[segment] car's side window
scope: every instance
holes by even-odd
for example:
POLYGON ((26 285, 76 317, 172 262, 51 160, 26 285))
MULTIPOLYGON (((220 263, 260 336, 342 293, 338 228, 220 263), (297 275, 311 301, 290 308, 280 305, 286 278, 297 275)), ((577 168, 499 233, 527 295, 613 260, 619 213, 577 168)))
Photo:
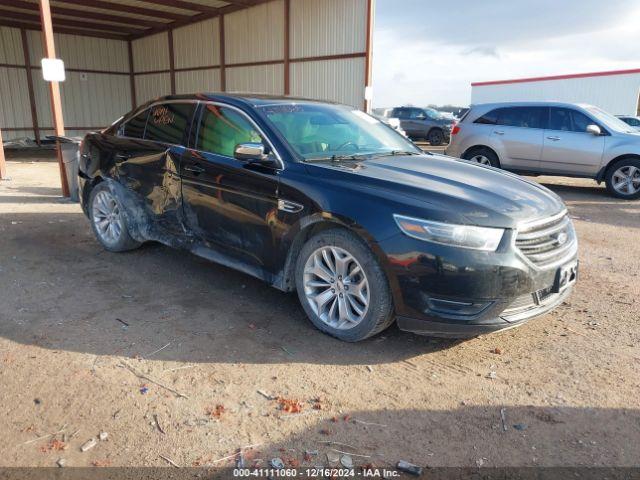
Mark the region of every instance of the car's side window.
POLYGON ((421 119, 426 117, 423 110, 415 108, 412 108, 410 112, 410 119, 421 119))
POLYGON ((171 144, 183 144, 186 132, 195 108, 195 103, 167 103, 151 107, 144 138, 148 140, 171 144))
POLYGON ((147 109, 123 124, 122 124, 118 130, 118 136, 133 138, 143 138, 147 121, 149 110, 147 109))
POLYGON ((585 133, 587 126, 595 123, 594 121, 582 113, 572 109, 551 107, 550 111, 549 120, 549 129, 551 130, 575 132, 585 133))
POLYGON ((473 122, 477 124, 495 125, 497 122, 498 114, 501 109, 495 109, 488 112, 480 117, 473 122))
POLYGON ((544 107, 510 107, 508 108, 503 108, 498 111, 497 122, 495 122, 499 125, 524 128, 534 128, 538 129, 543 127, 543 116, 546 111, 544 107))
POLYGON ((236 145, 244 143, 264 143, 260 134, 249 120, 242 114, 234 109, 206 103, 201 117, 196 140, 196 149, 233 158, 236 145))

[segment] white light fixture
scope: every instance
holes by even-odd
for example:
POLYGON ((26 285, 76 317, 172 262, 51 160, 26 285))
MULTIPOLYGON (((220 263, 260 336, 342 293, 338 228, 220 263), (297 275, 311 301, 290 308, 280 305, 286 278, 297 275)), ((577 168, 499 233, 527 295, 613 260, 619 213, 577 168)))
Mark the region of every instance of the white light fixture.
POLYGON ((64 62, 60 59, 55 59, 43 58, 41 61, 42 73, 45 81, 56 82, 63 82, 66 78, 64 66, 64 62))

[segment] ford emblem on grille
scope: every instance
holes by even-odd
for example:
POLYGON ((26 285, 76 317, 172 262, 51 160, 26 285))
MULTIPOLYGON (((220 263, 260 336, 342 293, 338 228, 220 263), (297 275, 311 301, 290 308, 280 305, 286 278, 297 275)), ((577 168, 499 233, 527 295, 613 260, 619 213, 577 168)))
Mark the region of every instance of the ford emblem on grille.
POLYGON ((568 238, 568 234, 566 232, 562 232, 558 234, 556 239, 559 245, 563 245, 567 242, 568 238))

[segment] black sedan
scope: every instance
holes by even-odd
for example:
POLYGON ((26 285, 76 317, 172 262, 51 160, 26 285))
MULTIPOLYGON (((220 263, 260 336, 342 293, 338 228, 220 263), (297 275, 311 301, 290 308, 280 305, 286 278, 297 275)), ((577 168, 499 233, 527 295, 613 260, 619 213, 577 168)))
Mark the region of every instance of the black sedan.
POLYGON ((145 104, 101 132, 86 135, 81 148, 80 179, 82 205, 97 238, 107 250, 119 252, 133 249, 150 240, 188 251, 259 278, 284 291, 295 291, 314 326, 344 341, 358 341, 379 333, 396 321, 401 329, 435 336, 468 337, 516 326, 557 306, 570 292, 577 276, 577 238, 562 201, 548 189, 510 173, 458 159, 425 153, 385 124, 352 107, 300 99, 212 94, 169 96, 145 104))

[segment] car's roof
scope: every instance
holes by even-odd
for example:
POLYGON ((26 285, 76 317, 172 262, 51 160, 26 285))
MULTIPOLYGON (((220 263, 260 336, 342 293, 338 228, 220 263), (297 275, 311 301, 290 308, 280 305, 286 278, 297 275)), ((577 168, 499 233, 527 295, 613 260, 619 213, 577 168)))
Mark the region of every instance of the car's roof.
POLYGON ((571 103, 567 102, 547 101, 541 101, 537 102, 498 102, 475 104, 470 108, 488 108, 507 107, 530 106, 542 106, 547 107, 551 106, 560 107, 579 107, 583 108, 592 107, 592 105, 584 103, 571 103))
POLYGON ((270 95, 253 93, 229 93, 203 92, 199 93, 164 96, 154 99, 151 103, 175 100, 225 101, 233 103, 243 103, 249 106, 259 107, 268 105, 309 103, 320 104, 329 104, 340 105, 335 102, 318 100, 299 97, 270 95))

